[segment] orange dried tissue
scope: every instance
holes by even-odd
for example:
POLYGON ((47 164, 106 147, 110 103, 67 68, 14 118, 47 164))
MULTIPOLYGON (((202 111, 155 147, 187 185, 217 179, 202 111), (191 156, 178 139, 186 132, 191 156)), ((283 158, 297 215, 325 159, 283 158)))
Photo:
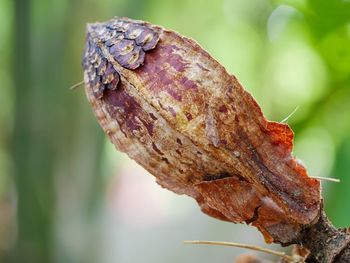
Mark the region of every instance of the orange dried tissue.
POLYGON ((293 133, 287 124, 272 122, 265 119, 257 102, 240 84, 234 76, 229 74, 222 66, 194 41, 175 32, 146 22, 122 18, 115 18, 106 22, 88 24, 86 44, 83 60, 85 88, 87 96, 99 123, 117 149, 124 152, 155 176, 160 185, 176 193, 188 195, 196 199, 203 212, 211 216, 231 222, 252 224, 262 232, 267 242, 277 242, 285 244, 298 240, 302 230, 317 221, 320 211, 320 182, 308 177, 305 169, 291 154, 293 143, 293 133))

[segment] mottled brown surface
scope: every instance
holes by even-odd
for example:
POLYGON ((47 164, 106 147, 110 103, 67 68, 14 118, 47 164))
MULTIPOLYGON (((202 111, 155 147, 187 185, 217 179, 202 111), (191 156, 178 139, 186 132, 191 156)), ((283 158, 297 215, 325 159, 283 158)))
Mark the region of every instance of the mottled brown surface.
POLYGON ((285 244, 298 240, 303 229, 317 221, 320 211, 320 186, 318 181, 308 177, 305 169, 291 154, 293 143, 293 133, 288 125, 267 121, 253 97, 243 89, 234 76, 227 73, 225 69, 195 42, 172 31, 140 21, 119 18, 103 24, 93 24, 88 26, 88 41, 95 51, 85 51, 84 62, 86 93, 101 126, 118 149, 125 152, 154 175, 161 186, 180 194, 187 194, 196 199, 204 212, 217 218, 237 223, 244 222, 258 227, 268 242, 279 242, 285 244), (95 80, 90 57, 93 52, 100 54, 112 65, 115 72, 111 76, 121 78, 114 88, 104 89, 98 96, 94 95, 95 80), (118 50, 110 46, 113 41, 120 44, 131 33, 121 28, 142 28, 134 34, 139 34, 141 40, 133 40, 133 45, 128 52, 134 52, 136 47, 149 36, 146 42, 151 44, 141 51, 146 52, 142 61, 131 61, 117 55, 118 50), (108 27, 109 40, 104 39, 107 25, 112 23, 116 27, 108 27))
POLYGON ((310 253, 304 262, 311 263, 350 263, 350 235, 346 230, 342 229, 336 229, 331 223, 324 212, 322 211, 318 222, 308 229, 305 229, 303 235, 301 242, 310 252, 310 253))

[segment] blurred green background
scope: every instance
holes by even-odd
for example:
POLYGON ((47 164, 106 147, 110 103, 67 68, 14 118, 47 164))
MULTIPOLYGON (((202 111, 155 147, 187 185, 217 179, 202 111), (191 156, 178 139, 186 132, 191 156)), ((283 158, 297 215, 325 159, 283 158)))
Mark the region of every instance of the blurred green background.
POLYGON ((262 245, 263 241, 260 233, 254 228, 217 221, 202 214, 193 200, 162 190, 146 172, 123 154, 116 152, 96 122, 82 88, 71 92, 68 87, 82 80, 81 58, 87 22, 108 20, 114 16, 127 16, 150 21, 175 30, 196 40, 226 67, 257 99, 269 119, 278 121, 283 119, 299 105, 299 109, 288 121, 296 133, 294 153, 305 163, 311 175, 341 178, 340 184, 322 183, 327 212, 337 227, 346 227, 350 222, 350 0, 222 0, 218 1, 186 0, 102 0, 98 1, 86 0, 0 0, 0 249, 0 262, 116 262, 126 263, 149 262, 231 262, 243 250, 223 248, 184 246, 181 241, 189 239, 206 239, 232 241, 262 245))

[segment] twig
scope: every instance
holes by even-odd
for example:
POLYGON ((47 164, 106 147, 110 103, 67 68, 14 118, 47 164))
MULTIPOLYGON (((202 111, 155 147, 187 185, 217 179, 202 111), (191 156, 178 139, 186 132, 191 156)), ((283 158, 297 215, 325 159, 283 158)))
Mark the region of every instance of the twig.
POLYGON ((68 89, 73 90, 84 84, 84 81, 82 81, 73 85, 68 89))
POLYGON ((280 257, 281 257, 290 262, 295 263, 304 262, 299 259, 298 259, 286 254, 285 252, 281 252, 268 249, 257 246, 245 244, 229 242, 209 241, 203 241, 196 240, 192 241, 184 241, 185 244, 198 244, 217 245, 226 246, 244 248, 261 252, 266 253, 280 257))

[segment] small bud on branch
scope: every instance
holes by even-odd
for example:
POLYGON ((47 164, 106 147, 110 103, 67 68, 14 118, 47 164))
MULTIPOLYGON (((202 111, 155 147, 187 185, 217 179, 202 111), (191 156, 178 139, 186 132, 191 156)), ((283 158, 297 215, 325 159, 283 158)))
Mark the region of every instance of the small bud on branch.
POLYGON ((87 25, 87 37, 83 60, 85 91, 99 123, 117 149, 124 152, 154 175, 160 185, 176 193, 188 195, 196 199, 203 212, 216 218, 236 223, 244 222, 257 227, 264 236, 266 241, 280 243, 286 245, 303 240, 305 231, 317 223, 321 212, 320 184, 317 179, 308 177, 306 170, 291 154, 294 134, 287 124, 268 121, 263 115, 259 106, 252 96, 244 89, 233 75, 228 74, 224 68, 194 41, 169 30, 141 21, 132 20, 127 18, 116 18, 106 22, 87 25))

